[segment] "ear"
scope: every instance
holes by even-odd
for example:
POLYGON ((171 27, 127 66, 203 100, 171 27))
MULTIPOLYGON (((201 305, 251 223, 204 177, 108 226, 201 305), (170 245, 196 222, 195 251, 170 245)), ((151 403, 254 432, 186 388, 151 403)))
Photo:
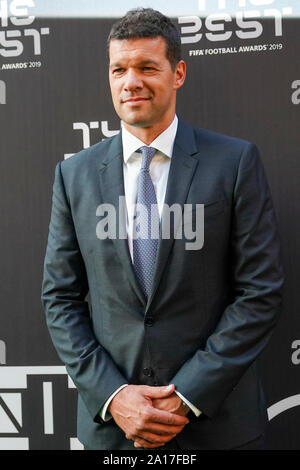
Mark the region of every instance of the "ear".
POLYGON ((184 83, 186 75, 186 63, 182 60, 180 60, 177 64, 175 70, 174 75, 175 73, 174 89, 179 89, 184 83))

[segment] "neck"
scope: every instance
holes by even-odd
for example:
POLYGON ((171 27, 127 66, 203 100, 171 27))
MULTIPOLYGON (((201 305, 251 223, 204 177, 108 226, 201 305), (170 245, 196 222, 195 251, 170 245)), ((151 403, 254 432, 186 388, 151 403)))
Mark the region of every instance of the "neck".
POLYGON ((156 138, 170 126, 174 119, 175 113, 174 115, 164 122, 157 123, 150 127, 140 127, 128 124, 123 121, 123 124, 127 131, 132 134, 140 140, 147 145, 151 144, 156 138))

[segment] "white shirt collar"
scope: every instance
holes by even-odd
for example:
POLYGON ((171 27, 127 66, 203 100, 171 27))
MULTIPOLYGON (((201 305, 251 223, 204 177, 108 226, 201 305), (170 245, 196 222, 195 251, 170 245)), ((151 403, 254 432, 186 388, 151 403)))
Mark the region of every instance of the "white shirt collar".
MULTIPOLYGON (((165 155, 170 158, 172 157, 173 148, 176 135, 177 131, 178 121, 177 115, 175 115, 174 119, 168 128, 159 135, 149 146, 152 146, 165 155)), ((126 163, 133 153, 137 151, 141 147, 146 145, 142 141, 128 131, 124 126, 123 122, 121 122, 122 130, 122 138, 123 154, 124 162, 126 163)))

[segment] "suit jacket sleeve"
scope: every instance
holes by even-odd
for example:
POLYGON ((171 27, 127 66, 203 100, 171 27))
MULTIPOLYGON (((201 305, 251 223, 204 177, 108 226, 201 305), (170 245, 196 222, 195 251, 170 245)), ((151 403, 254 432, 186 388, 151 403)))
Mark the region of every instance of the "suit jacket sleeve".
POLYGON ((218 411, 222 403, 237 384, 247 369, 262 351, 270 337, 277 320, 277 314, 280 308, 283 277, 280 259, 280 250, 275 217, 265 173, 256 148, 253 144, 246 144, 240 158, 236 181, 233 193, 232 228, 230 254, 230 270, 233 300, 224 311, 212 333, 208 338, 204 349, 198 349, 190 359, 183 364, 171 381, 184 396, 207 415, 213 417, 218 411))
POLYGON ((71 214, 64 188, 63 178, 61 172, 61 163, 57 163, 53 191, 53 199, 48 241, 44 265, 44 275, 42 287, 42 300, 45 310, 47 323, 52 340, 60 358, 66 366, 66 370, 74 382, 81 397, 95 422, 102 422, 98 412, 110 395, 118 388, 128 382, 119 371, 109 355, 98 342, 93 332, 88 303, 85 299, 88 292, 88 283, 84 264, 78 244, 71 214))

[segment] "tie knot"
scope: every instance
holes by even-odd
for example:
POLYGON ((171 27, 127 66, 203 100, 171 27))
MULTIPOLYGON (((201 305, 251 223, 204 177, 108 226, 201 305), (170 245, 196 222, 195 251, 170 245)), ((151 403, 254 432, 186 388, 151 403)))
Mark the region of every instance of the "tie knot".
POLYGON ((142 164, 141 169, 144 170, 149 170, 149 167, 152 160, 155 154, 156 150, 155 148, 151 147, 144 146, 139 149, 142 151, 142 164))

